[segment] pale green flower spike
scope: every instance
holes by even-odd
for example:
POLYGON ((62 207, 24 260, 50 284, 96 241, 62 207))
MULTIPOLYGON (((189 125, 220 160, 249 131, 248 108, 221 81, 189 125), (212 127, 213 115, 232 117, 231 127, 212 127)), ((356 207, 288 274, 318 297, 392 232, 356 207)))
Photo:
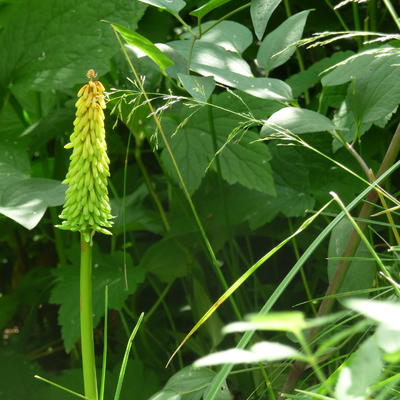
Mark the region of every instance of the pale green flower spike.
POLYGON ((70 142, 63 147, 73 149, 71 160, 66 178, 62 183, 69 185, 66 194, 66 199, 63 210, 59 217, 64 220, 61 225, 56 226, 61 229, 82 232, 88 243, 95 231, 111 235, 111 231, 104 229, 112 226, 107 185, 107 178, 109 174, 109 159, 107 155, 107 145, 105 140, 104 117, 103 109, 105 108, 104 95, 104 88, 100 81, 91 81, 96 75, 95 70, 89 70, 87 74, 90 81, 80 89, 77 95, 79 99, 76 103, 76 118, 74 122, 74 131, 70 137, 70 142))

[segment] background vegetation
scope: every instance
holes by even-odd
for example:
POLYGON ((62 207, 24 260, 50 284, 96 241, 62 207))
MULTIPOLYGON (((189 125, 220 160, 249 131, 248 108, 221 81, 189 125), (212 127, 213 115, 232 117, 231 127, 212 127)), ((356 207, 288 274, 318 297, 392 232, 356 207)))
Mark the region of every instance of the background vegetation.
POLYGON ((331 0, 253 0, 247 3, 237 0, 113 0, 0 0, 0 327, 2 334, 0 353, 0 399, 68 399, 77 398, 33 378, 35 373, 82 393, 79 330, 79 235, 55 229, 66 189, 61 183, 67 171, 69 152, 63 148, 72 132, 76 94, 89 68, 94 68, 109 94, 106 115, 107 139, 111 164, 110 191, 114 222, 112 238, 95 235, 93 296, 96 351, 100 369, 104 335, 104 292, 108 284, 108 363, 105 398, 112 398, 128 338, 142 311, 145 316, 134 342, 120 399, 222 399, 278 398, 280 390, 289 391, 290 382, 301 391, 292 397, 338 399, 395 398, 399 373, 399 327, 396 323, 400 240, 396 225, 399 181, 396 160, 400 144, 399 113, 400 94, 399 11, 389 0, 350 1, 337 9, 331 0), (226 354, 211 363, 248 361, 238 367, 191 369, 192 362, 214 351, 253 344, 264 339, 303 349, 303 354, 252 348, 256 358, 243 353, 226 354), (258 328, 269 331, 223 336, 222 326, 251 314, 295 309, 305 314, 277 315, 277 325, 254 321, 239 331, 258 328), (374 303, 342 302, 348 295, 389 299, 394 302, 371 314, 374 303), (290 372, 293 359, 311 364, 298 378, 290 372), (198 328, 165 369, 166 362, 196 324, 198 328), (385 173, 385 190, 374 190, 375 178, 385 173), (330 203, 333 191, 353 214, 346 216, 339 201, 330 203), (304 320, 334 312, 330 319, 304 320), (347 308, 366 314, 369 319, 360 319, 347 308), (208 321, 203 316, 219 297, 208 321), (358 220, 361 234, 353 231, 354 220, 358 220))

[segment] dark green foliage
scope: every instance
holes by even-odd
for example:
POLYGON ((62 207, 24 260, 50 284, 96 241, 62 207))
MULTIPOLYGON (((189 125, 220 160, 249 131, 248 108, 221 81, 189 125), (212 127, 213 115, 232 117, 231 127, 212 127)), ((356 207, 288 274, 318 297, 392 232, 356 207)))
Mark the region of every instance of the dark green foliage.
MULTIPOLYGON (((340 296, 331 311, 341 310, 344 305, 371 318, 359 323, 349 311, 316 321, 312 319, 335 276, 351 237, 352 226, 347 219, 329 226, 340 210, 335 202, 307 226, 301 224, 330 200, 334 191, 347 205, 368 188, 367 168, 376 175, 390 145, 399 122, 400 89, 398 75, 400 61, 399 36, 393 35, 368 44, 376 32, 396 33, 397 26, 383 2, 352 3, 333 11, 326 0, 253 0, 247 3, 237 0, 136 0, 124 1, 22 0, 0 2, 0 325, 3 343, 0 352, 0 398, 5 400, 36 399, 73 399, 71 395, 33 379, 35 373, 81 393, 79 326, 79 254, 77 234, 55 229, 66 192, 61 182, 68 170, 69 154, 63 149, 73 130, 75 93, 86 80, 86 70, 95 68, 108 93, 105 120, 110 169, 109 189, 113 237, 94 237, 93 283, 95 339, 97 367, 101 368, 105 288, 108 284, 108 360, 105 398, 112 400, 127 340, 142 311, 145 315, 132 347, 120 400, 215 400, 277 397, 289 373, 279 347, 251 347, 256 342, 279 342, 297 358, 302 351, 295 327, 282 332, 257 332, 247 347, 270 362, 264 371, 257 365, 251 369, 193 369, 191 363, 211 352, 238 346, 241 350, 251 336, 221 335, 222 326, 263 309, 303 311, 307 327, 322 327, 311 346, 327 383, 322 384, 318 370, 309 368, 295 385, 308 393, 292 395, 303 400, 312 392, 342 400, 395 398, 398 371, 398 326, 374 303, 346 303, 347 296, 395 298, 399 272, 398 208, 392 211, 393 222, 384 215, 370 215, 397 205, 399 175, 389 174, 384 187, 394 198, 376 204, 364 217, 366 238, 348 258, 350 267, 331 297, 340 296), (216 300, 261 258, 300 228, 304 228, 245 280, 187 342, 165 370, 169 357, 216 300), (312 36, 317 32, 356 30, 364 24, 369 33, 312 36), (308 257, 300 277, 289 272, 304 253, 308 257)), ((365 204, 361 198, 350 214, 355 218, 365 204)), ((237 351, 230 354, 235 362, 246 352, 237 351)))

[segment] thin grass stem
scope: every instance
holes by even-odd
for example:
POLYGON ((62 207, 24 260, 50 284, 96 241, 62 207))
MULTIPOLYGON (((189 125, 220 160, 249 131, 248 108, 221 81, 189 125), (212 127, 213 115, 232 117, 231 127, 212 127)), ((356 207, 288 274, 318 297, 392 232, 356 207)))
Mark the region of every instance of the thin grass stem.
POLYGON ((129 338, 126 348, 120 371, 116 389, 114 397, 114 400, 119 400, 122 388, 122 386, 125 374, 131 348, 133 341, 140 326, 142 322, 144 315, 144 313, 142 312, 129 338))
MULTIPOLYGON (((220 264, 216 257, 215 253, 207 236, 191 197, 186 185, 180 169, 174 155, 160 120, 158 117, 152 104, 149 100, 148 96, 133 64, 121 40, 120 36, 113 26, 111 25, 125 57, 134 76, 138 86, 146 100, 152 116, 159 131, 166 149, 169 155, 180 184, 182 190, 188 203, 198 228, 206 250, 218 278, 223 288, 226 290, 228 286, 224 276, 220 268, 220 264)), ((241 315, 234 299, 230 299, 233 310, 239 319, 241 315)))

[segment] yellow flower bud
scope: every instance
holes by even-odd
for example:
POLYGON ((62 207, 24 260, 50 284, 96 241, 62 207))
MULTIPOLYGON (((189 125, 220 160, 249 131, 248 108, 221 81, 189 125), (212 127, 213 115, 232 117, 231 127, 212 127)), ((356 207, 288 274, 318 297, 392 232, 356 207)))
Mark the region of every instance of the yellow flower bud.
POLYGON ((69 169, 65 179, 61 182, 69 185, 66 194, 66 199, 63 210, 59 217, 64 220, 61 225, 56 226, 61 229, 76 231, 81 231, 88 242, 92 233, 96 231, 107 234, 111 234, 105 227, 112 227, 107 184, 107 177, 110 176, 109 169, 110 160, 107 155, 107 145, 105 140, 104 117, 103 109, 105 108, 104 93, 104 87, 101 82, 92 80, 96 75, 95 70, 89 70, 87 75, 90 80, 77 92, 78 99, 76 103, 76 118, 74 122, 74 131, 70 137, 70 142, 63 147, 67 149, 73 148, 69 169))

